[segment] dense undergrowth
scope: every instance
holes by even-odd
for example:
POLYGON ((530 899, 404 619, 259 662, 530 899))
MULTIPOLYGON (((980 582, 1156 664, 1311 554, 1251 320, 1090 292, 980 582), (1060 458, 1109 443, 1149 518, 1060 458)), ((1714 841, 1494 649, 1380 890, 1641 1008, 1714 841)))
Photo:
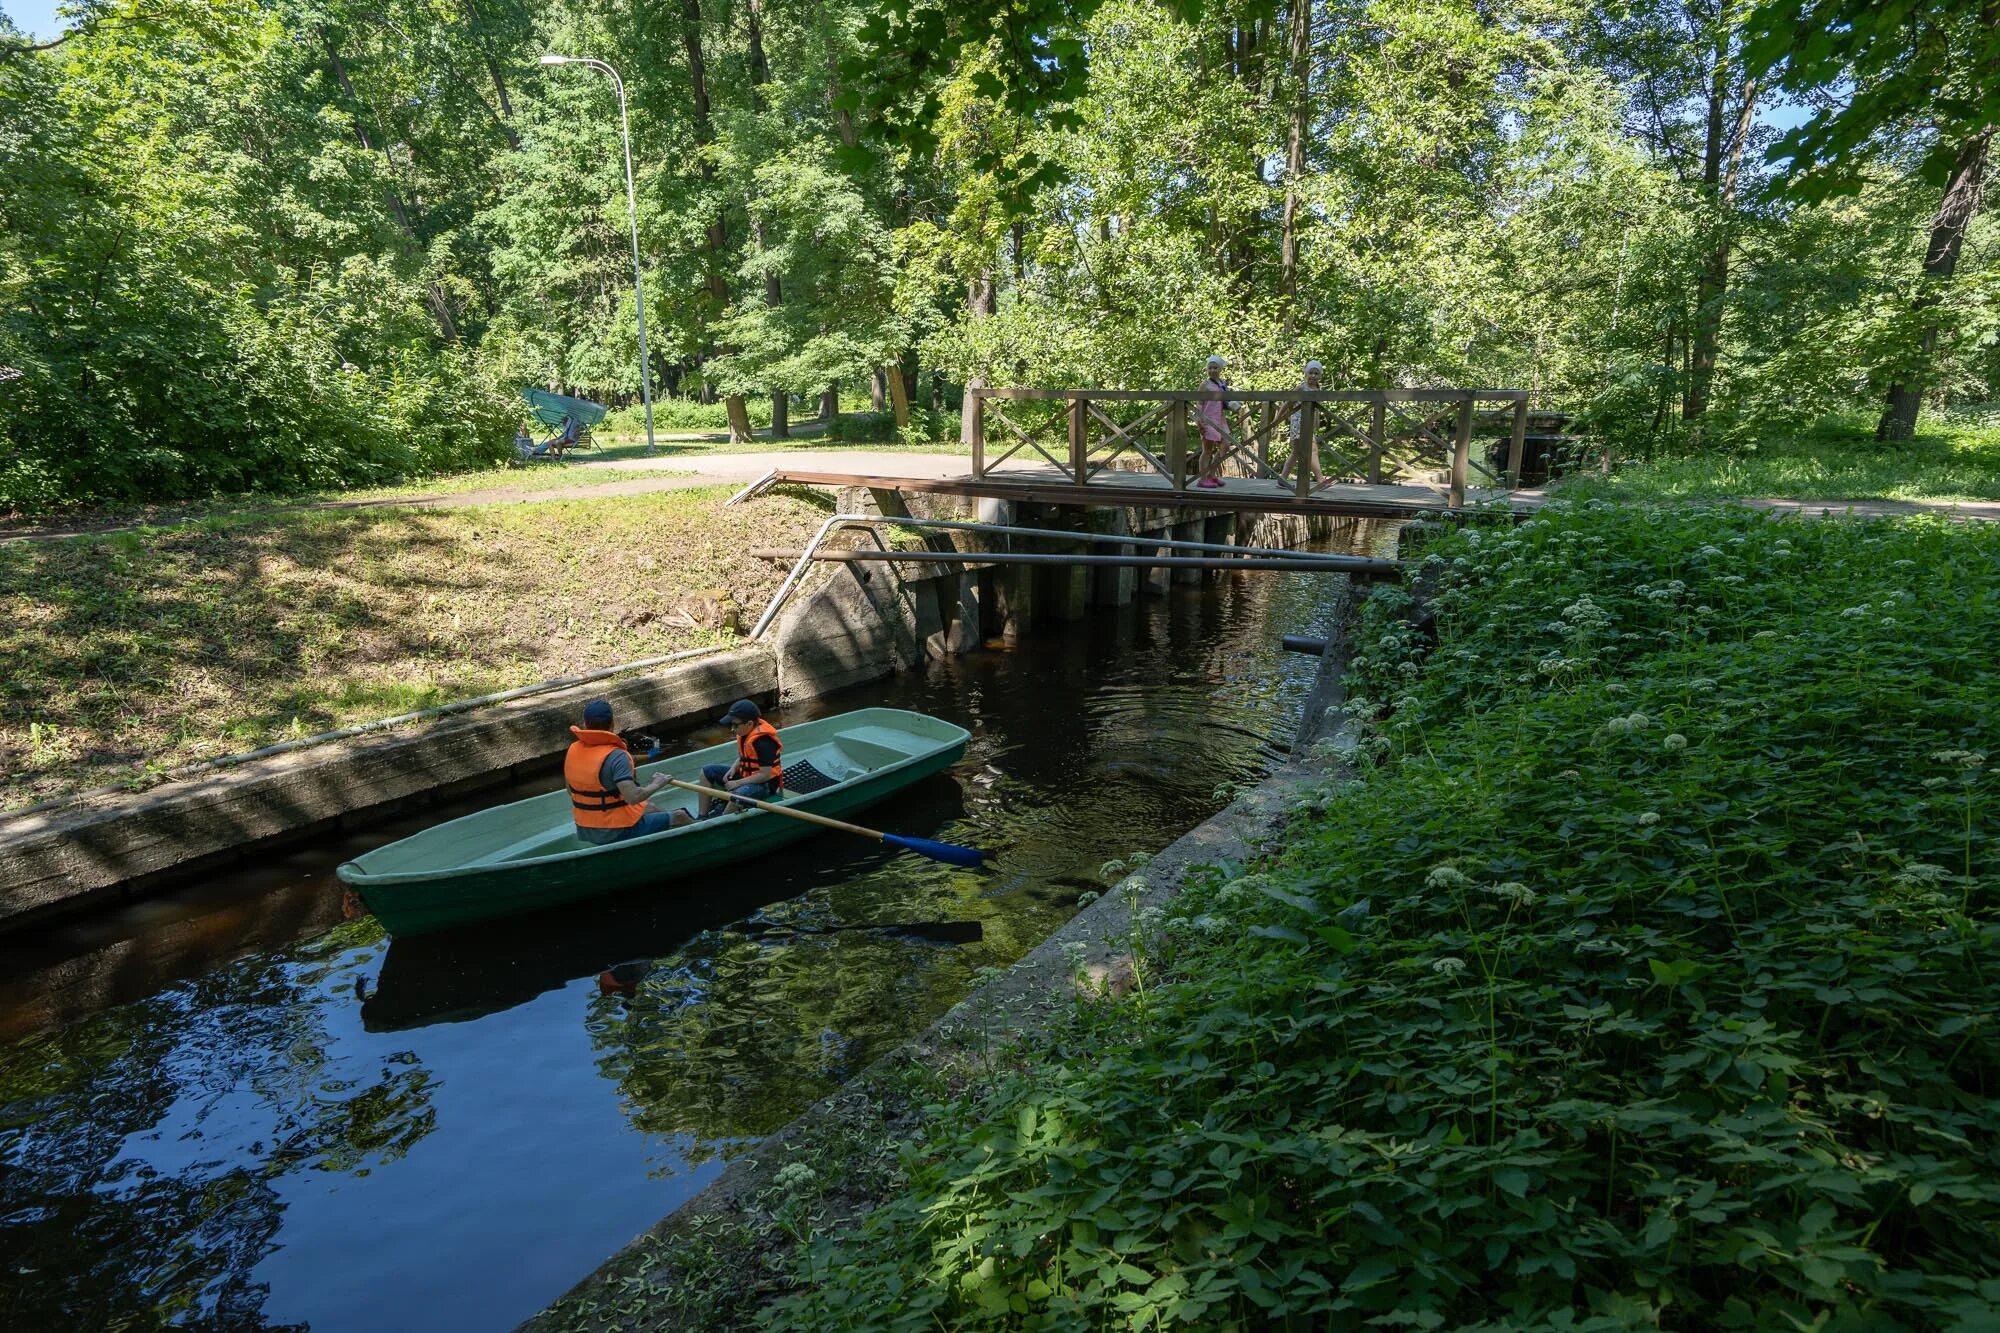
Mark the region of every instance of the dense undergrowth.
POLYGON ((904 1195, 804 1261, 798 1293, 766 1316, 773 1327, 1992 1328, 2000 1318, 2000 1041, 2000 922, 1989 754, 2000 760, 2000 531, 1921 520, 1861 524, 1772 518, 1738 510, 1671 514, 1589 500, 1522 526, 1445 536, 1432 547, 1436 643, 1405 620, 1409 595, 1391 590, 1366 607, 1352 682, 1381 717, 1366 743, 1377 764, 1314 795, 1269 860, 1191 882, 1171 919, 1140 921, 1138 986, 1122 1000, 1082 1003, 1051 1039, 933 1114, 904 1195))

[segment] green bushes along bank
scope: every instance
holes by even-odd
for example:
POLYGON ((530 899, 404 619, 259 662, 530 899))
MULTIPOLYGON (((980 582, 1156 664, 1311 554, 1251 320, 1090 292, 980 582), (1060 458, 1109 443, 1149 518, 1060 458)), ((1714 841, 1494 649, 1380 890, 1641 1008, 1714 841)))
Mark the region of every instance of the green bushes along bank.
POLYGON ((1267 860, 1190 883, 1169 919, 1140 919, 1136 986, 1120 1000, 1082 1001, 1055 1034, 933 1114, 904 1195, 805 1260, 799 1292, 769 1317, 774 1327, 1011 1327, 1970 1328, 2000 1321, 2000 1042, 1992 781, 2000 610, 2000 530, 1930 521, 1807 522, 1732 509, 1674 513, 1591 500, 1523 525, 1444 536, 1430 550, 1436 642, 1408 621, 1409 593, 1381 592, 1366 605, 1351 684, 1368 700, 1367 771, 1318 791, 1267 860))

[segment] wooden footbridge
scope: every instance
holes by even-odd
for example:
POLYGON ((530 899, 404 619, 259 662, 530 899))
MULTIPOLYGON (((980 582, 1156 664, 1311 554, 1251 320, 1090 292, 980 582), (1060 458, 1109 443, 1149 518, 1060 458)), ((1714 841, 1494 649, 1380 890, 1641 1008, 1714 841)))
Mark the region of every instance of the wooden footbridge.
POLYGON ((1213 391, 988 388, 974 385, 965 391, 960 437, 970 456, 965 474, 939 478, 780 468, 752 490, 781 482, 946 494, 1043 504, 1406 519, 1488 505, 1522 508, 1514 498, 1529 437, 1528 392, 1515 389, 1213 391), (1225 402, 1226 437, 1207 462, 1224 481, 1221 487, 1198 486, 1201 440, 1191 421, 1204 403, 1225 402), (1474 451, 1475 438, 1507 440, 1504 465, 1496 469, 1474 451), (1327 482, 1317 485, 1305 460, 1316 457, 1327 482))

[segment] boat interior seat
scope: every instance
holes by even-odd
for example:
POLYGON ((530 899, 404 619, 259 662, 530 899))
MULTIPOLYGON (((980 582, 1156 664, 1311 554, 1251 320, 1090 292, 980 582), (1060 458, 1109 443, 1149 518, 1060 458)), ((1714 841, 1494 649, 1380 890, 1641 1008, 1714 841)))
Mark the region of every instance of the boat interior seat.
MULTIPOLYGON (((789 766, 808 764, 826 777, 836 782, 844 781, 866 771, 869 766, 842 752, 837 743, 828 743, 784 755, 784 762, 789 766)), ((796 794, 788 791, 787 796, 796 794)))
POLYGON ((486 865, 576 850, 586 845, 575 837, 574 824, 566 821, 562 827, 552 829, 545 827, 517 841, 494 850, 466 864, 473 865, 486 865))

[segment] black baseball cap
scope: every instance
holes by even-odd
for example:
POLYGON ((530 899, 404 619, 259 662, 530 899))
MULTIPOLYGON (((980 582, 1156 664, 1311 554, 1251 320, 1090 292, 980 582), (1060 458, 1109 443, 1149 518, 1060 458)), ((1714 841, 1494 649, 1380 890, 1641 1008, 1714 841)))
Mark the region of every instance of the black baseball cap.
POLYGON ((612 708, 606 700, 594 699, 584 705, 582 716, 586 726, 600 729, 609 728, 613 720, 612 708))
POLYGON ((761 719, 761 712, 752 700, 744 699, 733 703, 720 720, 720 725, 730 725, 742 722, 753 722, 761 719))

